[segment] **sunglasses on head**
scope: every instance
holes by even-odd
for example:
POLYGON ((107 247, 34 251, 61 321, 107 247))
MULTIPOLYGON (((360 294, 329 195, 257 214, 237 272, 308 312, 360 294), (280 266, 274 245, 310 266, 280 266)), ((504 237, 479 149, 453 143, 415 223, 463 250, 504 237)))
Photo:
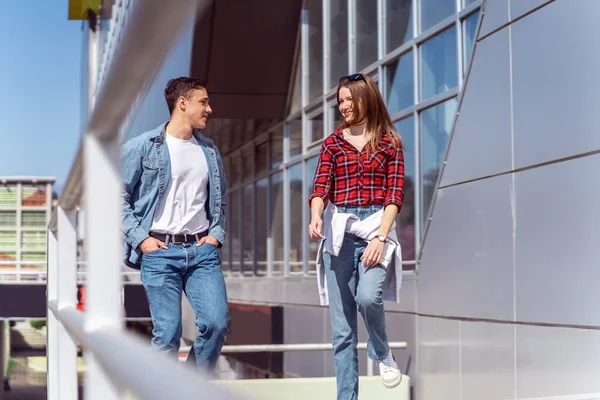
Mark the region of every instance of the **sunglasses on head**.
POLYGON ((359 74, 354 74, 346 76, 341 77, 339 81, 341 83, 347 80, 354 81, 362 80, 365 81, 365 80, 362 74, 358 73, 359 74))

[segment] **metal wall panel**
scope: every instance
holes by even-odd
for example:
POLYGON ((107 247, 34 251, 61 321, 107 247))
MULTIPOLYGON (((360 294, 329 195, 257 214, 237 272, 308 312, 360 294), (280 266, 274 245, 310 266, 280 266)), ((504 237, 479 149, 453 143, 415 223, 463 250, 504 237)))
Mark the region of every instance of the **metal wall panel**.
POLYGON ((398 303, 389 301, 385 301, 385 309, 391 311, 416 312, 416 302, 417 280, 416 276, 412 275, 404 275, 403 278, 402 284, 400 292, 400 300, 398 303))
POLYGON ((422 400, 439 400, 460 399, 460 376, 459 321, 425 317, 418 317, 418 329, 419 333, 418 344, 419 360, 418 364, 419 378, 417 390, 417 399, 422 400))
POLYGON ((600 231, 600 187, 597 183, 597 174, 600 169, 600 154, 520 172, 516 176, 516 204, 517 212, 515 257, 516 261, 516 307, 518 320, 551 323, 593 325, 600 326, 600 314, 595 306, 590 308, 589 304, 600 304, 600 292, 597 287, 600 280, 600 235, 595 233, 600 231))
POLYGON ((600 369, 600 331, 590 330, 549 327, 517 326, 517 394, 519 399, 536 398, 572 395, 581 395, 569 397, 571 399, 595 399, 600 397, 600 381, 597 376, 600 369), (596 395, 582 396, 585 394, 594 394, 596 395))
MULTIPOLYGON (((398 365, 404 375, 409 375, 412 381, 417 378, 417 353, 416 316, 412 314, 396 313, 387 312, 386 315, 386 330, 388 337, 388 341, 393 342, 397 342, 402 341, 407 342, 407 349, 396 349, 392 350, 398 365)), ((375 367, 375 373, 378 373, 378 369, 375 367)))
POLYGON ((462 400, 500 400, 513 399, 515 387, 514 376, 514 325, 479 322, 461 322, 461 370, 462 400))
POLYGON ((509 171, 512 166, 511 119, 509 41, 509 33, 507 27, 477 44, 475 55, 465 89, 461 106, 450 145, 450 150, 442 179, 443 186, 498 173, 509 171))
MULTIPOLYGON (((510 16, 511 20, 513 20, 532 10, 537 7, 550 3, 555 0, 510 0, 510 16)), ((561 0, 559 1, 565 1, 561 0)))
POLYGON ((485 13, 482 21, 482 25, 480 30, 479 37, 485 36, 494 30, 509 22, 509 9, 508 4, 509 0, 487 0, 485 3, 485 13))
POLYGON ((598 94, 600 90, 600 80, 596 79, 600 66, 597 39, 600 35, 600 26, 596 16, 600 14, 600 2, 593 0, 578 0, 575 7, 572 1, 563 0, 554 2, 512 25, 514 141, 515 163, 517 168, 600 149, 600 114, 598 110, 598 94))
POLYGON ((492 178, 443 189, 439 191, 431 224, 425 240, 424 250, 419 273, 418 308, 420 313, 440 315, 475 317, 513 320, 513 252, 511 195, 512 179, 509 174, 492 178))

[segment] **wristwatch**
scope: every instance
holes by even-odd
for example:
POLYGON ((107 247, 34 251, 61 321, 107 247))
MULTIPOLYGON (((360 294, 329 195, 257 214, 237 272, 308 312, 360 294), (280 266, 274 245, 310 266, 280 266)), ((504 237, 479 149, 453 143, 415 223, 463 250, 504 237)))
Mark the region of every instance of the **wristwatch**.
POLYGON ((384 242, 386 241, 386 236, 382 235, 377 235, 376 237, 379 241, 384 242))

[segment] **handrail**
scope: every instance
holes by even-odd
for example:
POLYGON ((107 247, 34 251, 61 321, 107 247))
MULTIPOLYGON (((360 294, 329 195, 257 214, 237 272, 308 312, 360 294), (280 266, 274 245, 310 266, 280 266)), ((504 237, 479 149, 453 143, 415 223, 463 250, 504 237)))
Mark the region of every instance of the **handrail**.
POLYGON ((110 377, 113 383, 123 392, 131 392, 140 399, 161 400, 170 398, 176 393, 178 400, 216 399, 223 400, 238 400, 239 398, 209 383, 205 378, 189 369, 177 364, 175 360, 170 359, 161 353, 150 351, 147 345, 141 340, 130 333, 107 329, 98 329, 92 332, 86 332, 84 328, 84 314, 76 309, 73 305, 66 305, 59 307, 56 299, 49 299, 49 306, 56 318, 60 320, 71 335, 77 339, 85 349, 92 352, 104 370, 110 377), (151 382, 159 383, 155 385, 148 384, 151 382))
MULTIPOLYGON (((311 343, 306 344, 270 344, 248 345, 224 345, 221 351, 222 354, 233 353, 247 353, 270 352, 306 351, 332 351, 333 347, 332 344, 326 343, 311 343)), ((407 342, 389 342, 389 347, 392 349, 407 349, 407 342)), ((367 349, 367 342, 357 344, 357 350, 363 350, 367 349)), ((189 346, 182 346, 179 352, 187 352, 192 348, 189 346)))

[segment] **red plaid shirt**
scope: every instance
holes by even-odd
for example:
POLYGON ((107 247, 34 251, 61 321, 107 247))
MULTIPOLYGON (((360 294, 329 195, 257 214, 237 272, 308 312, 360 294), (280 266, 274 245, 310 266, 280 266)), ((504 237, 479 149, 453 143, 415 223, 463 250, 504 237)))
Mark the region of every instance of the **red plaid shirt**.
POLYGON ((328 200, 339 206, 351 206, 384 205, 395 204, 401 210, 403 198, 404 172, 404 160, 402 148, 394 145, 389 137, 383 138, 376 152, 370 154, 366 151, 359 152, 355 147, 343 138, 343 133, 340 129, 326 138, 322 146, 313 184, 313 191, 309 201, 309 205, 314 197, 321 197, 327 206, 328 200))

